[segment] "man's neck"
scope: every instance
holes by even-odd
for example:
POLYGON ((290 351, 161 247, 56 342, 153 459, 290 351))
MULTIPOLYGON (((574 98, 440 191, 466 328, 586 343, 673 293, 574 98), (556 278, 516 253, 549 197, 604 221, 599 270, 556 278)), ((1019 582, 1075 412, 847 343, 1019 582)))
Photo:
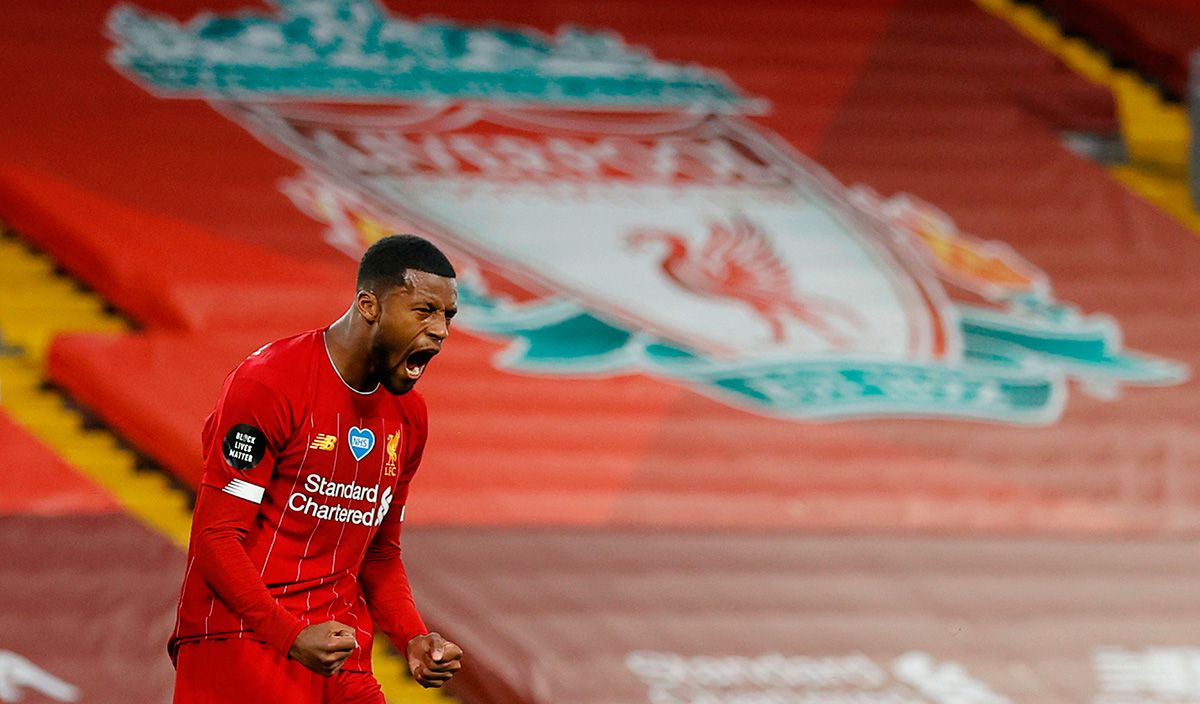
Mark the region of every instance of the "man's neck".
POLYGON ((369 368, 365 330, 359 330, 360 321, 355 319, 354 310, 349 310, 329 327, 325 334, 325 344, 330 358, 337 372, 348 386, 361 392, 371 392, 378 384, 369 381, 369 368))

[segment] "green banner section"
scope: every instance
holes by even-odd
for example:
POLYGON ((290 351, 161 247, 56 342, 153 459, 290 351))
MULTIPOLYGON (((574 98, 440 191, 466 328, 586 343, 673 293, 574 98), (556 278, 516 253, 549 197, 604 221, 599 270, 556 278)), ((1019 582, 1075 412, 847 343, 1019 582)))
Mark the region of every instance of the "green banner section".
POLYGON ((612 34, 565 27, 553 35, 502 27, 471 27, 440 19, 406 20, 367 0, 335 0, 319 6, 297 0, 274 0, 274 13, 242 12, 235 16, 201 15, 186 23, 124 4, 113 9, 106 26, 118 44, 110 59, 134 79, 164 95, 231 97, 251 95, 257 100, 288 98, 404 100, 477 100, 549 105, 704 106, 721 113, 755 106, 757 102, 740 94, 724 75, 694 66, 657 61, 640 47, 629 47, 612 34))
POLYGON ((1152 385, 1177 383, 1187 378, 1187 367, 1170 361, 1122 351, 1118 326, 1108 316, 1082 316, 1068 306, 1022 301, 1005 310, 963 305, 956 308, 965 347, 960 361, 894 361, 854 356, 738 362, 708 360, 674 344, 633 333, 563 299, 519 306, 502 305, 463 282, 460 290, 466 327, 513 341, 498 362, 507 369, 540 374, 596 374, 645 373, 680 382, 710 396, 757 413, 797 419, 844 419, 874 417, 931 417, 973 419, 1018 424, 1047 424, 1059 419, 1066 400, 1068 380, 1080 381, 1085 391, 1111 397, 1122 384, 1152 385))

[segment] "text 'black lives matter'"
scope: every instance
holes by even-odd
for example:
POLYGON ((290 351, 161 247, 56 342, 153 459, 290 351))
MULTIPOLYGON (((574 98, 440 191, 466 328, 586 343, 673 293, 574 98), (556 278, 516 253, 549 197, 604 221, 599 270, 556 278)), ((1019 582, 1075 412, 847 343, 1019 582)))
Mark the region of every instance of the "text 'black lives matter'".
POLYGON ((262 460, 265 452, 266 442, 265 435, 256 427, 245 424, 237 424, 230 428, 224 438, 222 447, 225 460, 232 468, 245 471, 254 467, 262 460))

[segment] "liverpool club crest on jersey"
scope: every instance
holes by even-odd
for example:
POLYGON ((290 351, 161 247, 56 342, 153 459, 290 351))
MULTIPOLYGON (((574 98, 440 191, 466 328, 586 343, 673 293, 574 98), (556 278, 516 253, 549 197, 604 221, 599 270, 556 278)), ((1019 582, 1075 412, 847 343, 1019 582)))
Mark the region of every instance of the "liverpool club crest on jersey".
POLYGON ((387 458, 384 467, 384 476, 392 477, 397 476, 397 459, 401 441, 402 432, 398 430, 390 434, 387 439, 386 448, 387 458))
POLYGON ((802 420, 882 416, 930 416, 1031 424, 1054 422, 1063 412, 1070 378, 1085 392, 1111 399, 1121 385, 1179 383, 1188 373, 1181 364, 1125 351, 1116 321, 1056 302, 1047 276, 1009 247, 963 234, 934 206, 904 193, 884 198, 865 187, 848 188, 747 116, 768 108, 715 70, 661 61, 610 32, 563 28, 551 36, 523 28, 473 27, 442 20, 411 20, 393 15, 371 0, 276 0, 275 12, 199 17, 185 24, 121 5, 109 17, 114 66, 159 96, 203 99, 302 168, 283 188, 302 210, 328 225, 328 241, 356 258, 374 239, 394 231, 421 231, 449 250, 461 267, 462 327, 513 341, 495 363, 515 373, 572 375, 639 372, 668 380, 754 412, 802 420), (952 298, 945 283, 971 295, 971 303, 952 298))

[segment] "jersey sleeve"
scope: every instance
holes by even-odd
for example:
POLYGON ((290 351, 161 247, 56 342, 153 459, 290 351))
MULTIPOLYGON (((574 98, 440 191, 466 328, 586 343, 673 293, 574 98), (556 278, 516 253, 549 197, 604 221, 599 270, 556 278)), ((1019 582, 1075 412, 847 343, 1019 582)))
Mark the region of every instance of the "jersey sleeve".
POLYGON ((379 529, 368 548, 360 569, 360 580, 368 608, 375 623, 403 653, 412 638, 429 632, 416 606, 402 558, 401 535, 410 482, 420 463, 426 442, 425 419, 423 415, 418 420, 416 443, 408 456, 398 484, 397 493, 379 529))
POLYGON ((292 414, 287 399, 253 374, 240 369, 232 374, 226 382, 221 399, 206 425, 204 436, 204 470, 201 483, 254 504, 260 504, 273 474, 277 458, 290 435, 292 414))
POLYGON ((192 539, 193 565, 221 600, 253 631, 285 657, 305 623, 281 607, 268 590, 245 548, 245 541, 254 522, 274 470, 275 462, 289 434, 290 413, 286 399, 255 378, 239 369, 227 380, 222 397, 204 430, 205 466, 194 515, 192 539))

